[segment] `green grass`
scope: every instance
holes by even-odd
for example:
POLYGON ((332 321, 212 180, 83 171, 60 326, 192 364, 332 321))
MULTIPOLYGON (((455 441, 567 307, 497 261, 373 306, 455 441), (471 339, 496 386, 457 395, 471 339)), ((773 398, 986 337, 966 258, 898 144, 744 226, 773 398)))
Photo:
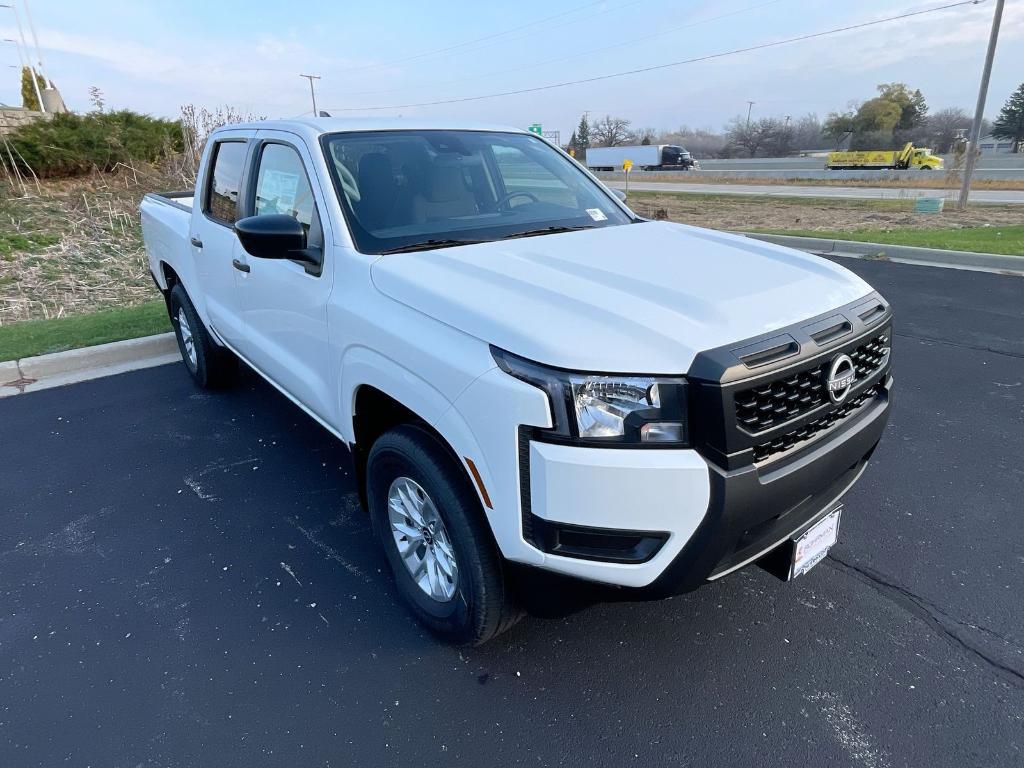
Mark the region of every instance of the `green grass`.
POLYGON ((161 333, 171 330, 163 300, 156 299, 132 307, 109 309, 90 314, 54 319, 24 321, 0 327, 0 361, 4 361, 161 333))
POLYGON ((957 229, 915 229, 832 231, 759 229, 753 231, 765 233, 878 243, 1019 256, 1024 256, 1024 225, 995 225, 986 227, 968 227, 957 229))
POLYGON ((30 253, 37 252, 45 247, 59 242, 59 237, 55 235, 36 233, 25 235, 0 232, 0 254, 7 255, 16 252, 23 252, 30 253))

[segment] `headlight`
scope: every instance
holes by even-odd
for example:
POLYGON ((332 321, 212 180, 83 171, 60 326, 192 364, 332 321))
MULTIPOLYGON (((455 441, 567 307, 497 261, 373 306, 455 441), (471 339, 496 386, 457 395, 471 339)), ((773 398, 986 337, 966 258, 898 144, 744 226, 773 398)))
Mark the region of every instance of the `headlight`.
POLYGON ((681 377, 588 374, 570 372, 537 364, 496 348, 491 348, 496 361, 504 371, 545 391, 551 404, 553 427, 550 432, 553 436, 596 444, 651 444, 680 446, 687 444, 686 415, 686 380, 681 377))

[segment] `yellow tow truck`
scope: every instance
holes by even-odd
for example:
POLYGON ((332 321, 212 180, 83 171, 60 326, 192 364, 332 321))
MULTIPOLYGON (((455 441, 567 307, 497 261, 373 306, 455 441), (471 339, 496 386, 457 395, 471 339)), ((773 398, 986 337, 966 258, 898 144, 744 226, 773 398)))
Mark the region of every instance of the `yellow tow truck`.
POLYGON ((942 169, 944 165, 943 159, 933 154, 931 149, 914 147, 909 141, 902 150, 870 151, 848 151, 832 152, 827 155, 826 169, 831 170, 918 169, 923 170, 942 169))

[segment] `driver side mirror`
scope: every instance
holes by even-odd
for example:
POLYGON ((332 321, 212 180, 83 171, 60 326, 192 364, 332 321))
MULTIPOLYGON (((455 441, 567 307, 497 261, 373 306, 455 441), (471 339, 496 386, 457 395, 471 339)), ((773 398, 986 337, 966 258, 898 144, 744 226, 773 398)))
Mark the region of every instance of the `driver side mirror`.
POLYGON ((622 190, 617 188, 609 188, 613 195, 619 200, 624 203, 627 201, 627 197, 626 193, 622 190))
POLYGON ((302 224, 293 217, 283 214, 264 214, 241 219, 235 223, 234 229, 245 251, 253 257, 268 259, 283 259, 314 263, 315 259, 307 250, 307 238, 306 231, 302 224))

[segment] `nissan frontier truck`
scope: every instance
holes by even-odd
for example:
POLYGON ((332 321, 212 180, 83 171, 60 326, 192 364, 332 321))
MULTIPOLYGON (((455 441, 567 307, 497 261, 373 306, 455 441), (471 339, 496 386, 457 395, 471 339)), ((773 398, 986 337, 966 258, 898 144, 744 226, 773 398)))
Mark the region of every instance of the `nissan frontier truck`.
MULTIPOLYGON (((194 191, 146 195, 140 207, 151 272, 166 301, 186 369, 200 388, 225 386, 241 360, 352 451, 362 498, 401 596, 418 619, 450 642, 482 643, 510 626, 522 612, 515 571, 595 584, 627 599, 649 599, 692 590, 755 562, 790 580, 822 560, 838 537, 843 496, 860 477, 882 435, 891 404, 892 309, 868 283, 829 260, 732 234, 640 217, 566 153, 530 132, 457 120, 311 118, 224 126, 208 137, 194 191)), ((862 516, 873 510, 849 507, 842 515, 862 516)))

